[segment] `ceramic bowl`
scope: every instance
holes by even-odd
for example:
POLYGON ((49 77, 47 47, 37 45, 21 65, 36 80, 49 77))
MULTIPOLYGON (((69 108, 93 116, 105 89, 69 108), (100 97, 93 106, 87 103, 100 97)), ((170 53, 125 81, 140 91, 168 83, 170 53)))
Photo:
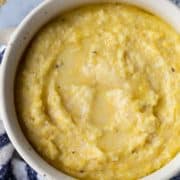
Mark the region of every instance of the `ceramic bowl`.
MULTIPOLYGON (((36 170, 40 174, 44 176, 43 180, 44 179, 52 180, 55 179, 59 180, 72 179, 71 177, 56 169, 50 165, 39 156, 33 149, 23 134, 17 119, 14 102, 14 82, 16 71, 17 66, 26 47, 31 39, 38 30, 47 22, 58 14, 71 9, 78 6, 83 5, 90 3, 96 3, 109 2, 102 0, 46 0, 30 13, 22 22, 17 28, 11 37, 10 41, 8 43, 7 47, 1 67, 0 91, 0 95, 1 119, 3 120, 5 128, 11 141, 18 152, 30 166, 36 170)), ((175 30, 180 33, 180 12, 178 8, 167 0, 117 0, 114 2, 119 2, 131 4, 137 6, 146 10, 160 17, 165 21, 174 27, 175 30)), ((177 155, 172 161, 162 168, 151 174, 143 178, 147 180, 162 180, 167 179, 171 177, 177 173, 180 169, 180 155, 177 155)), ((108 0, 111 2, 114 0, 108 0)))

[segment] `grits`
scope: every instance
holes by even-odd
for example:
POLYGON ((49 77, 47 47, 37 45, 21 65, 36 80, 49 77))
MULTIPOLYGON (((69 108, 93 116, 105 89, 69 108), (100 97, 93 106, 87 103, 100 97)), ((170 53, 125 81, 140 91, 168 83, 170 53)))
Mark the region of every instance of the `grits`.
POLYGON ((52 165, 62 171, 80 179, 105 180, 115 180, 138 179, 160 168, 170 161, 180 150, 180 36, 168 25, 153 15, 135 7, 119 4, 102 4, 100 5, 91 5, 78 8, 59 16, 46 25, 39 31, 30 44, 19 67, 15 84, 15 100, 18 117, 23 130, 29 141, 37 151, 41 155, 52 165))

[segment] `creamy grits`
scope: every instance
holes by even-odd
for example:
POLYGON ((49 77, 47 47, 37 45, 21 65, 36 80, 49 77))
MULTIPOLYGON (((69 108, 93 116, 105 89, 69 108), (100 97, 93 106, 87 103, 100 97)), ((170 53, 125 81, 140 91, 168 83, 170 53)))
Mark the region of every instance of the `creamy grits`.
POLYGON ((138 8, 121 4, 100 4, 81 7, 61 15, 43 27, 34 38, 28 47, 18 69, 15 85, 15 100, 18 118, 26 136, 35 149, 45 160, 58 169, 72 176, 80 179, 105 180, 120 180, 137 179, 145 176, 167 164, 180 150, 180 35, 174 31, 171 27, 157 17, 138 8))

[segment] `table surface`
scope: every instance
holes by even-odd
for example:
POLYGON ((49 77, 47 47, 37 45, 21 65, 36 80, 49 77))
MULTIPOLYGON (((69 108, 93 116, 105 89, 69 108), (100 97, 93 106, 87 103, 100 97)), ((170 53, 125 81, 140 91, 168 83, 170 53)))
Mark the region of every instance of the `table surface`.
POLYGON ((14 27, 18 25, 25 16, 30 11, 39 4, 43 0, 7 0, 6 4, 0 7, 0 29, 8 28, 10 27, 14 27))

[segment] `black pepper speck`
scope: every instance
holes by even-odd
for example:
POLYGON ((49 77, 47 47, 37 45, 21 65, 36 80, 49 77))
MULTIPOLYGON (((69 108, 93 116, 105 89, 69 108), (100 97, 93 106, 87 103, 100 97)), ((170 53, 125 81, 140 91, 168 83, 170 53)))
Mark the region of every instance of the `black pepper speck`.
POLYGON ((175 70, 172 66, 171 68, 171 71, 174 72, 175 72, 175 70))

